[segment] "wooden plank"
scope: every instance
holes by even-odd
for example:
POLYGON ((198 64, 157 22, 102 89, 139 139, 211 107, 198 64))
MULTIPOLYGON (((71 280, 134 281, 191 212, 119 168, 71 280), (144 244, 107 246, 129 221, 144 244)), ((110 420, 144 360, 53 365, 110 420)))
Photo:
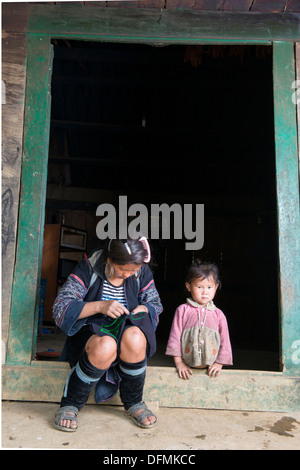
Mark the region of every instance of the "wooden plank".
POLYGON ((50 56, 51 49, 49 39, 36 36, 30 39, 28 43, 28 53, 27 57, 28 63, 25 112, 24 143, 22 166, 21 196, 19 210, 19 220, 17 246, 17 255, 15 267, 11 307, 11 314, 9 335, 7 351, 7 363, 20 364, 30 363, 32 351, 33 332, 35 331, 35 325, 34 310, 36 301, 42 251, 43 230, 47 173, 47 156, 49 136, 50 108, 49 104, 50 56))
MULTIPOLYGON (((177 373, 173 367, 162 367, 148 366, 143 397, 145 401, 157 401, 160 406, 176 407, 255 411, 274 411, 279 412, 300 411, 300 385, 299 378, 286 376, 279 373, 252 371, 234 371, 224 370, 218 379, 214 380, 208 377, 205 371, 195 370, 192 379, 186 382, 179 378, 177 373)), ((36 361, 29 366, 4 366, 2 373, 2 399, 9 400, 60 402, 63 390, 70 368, 66 363, 36 361)), ((118 394, 106 403, 110 405, 122 405, 118 394)), ((88 403, 94 403, 93 393, 89 399, 88 403)))
POLYGON ((53 321, 52 311, 52 307, 57 294, 57 278, 58 266, 60 243, 60 236, 61 228, 60 224, 46 224, 44 228, 44 235, 43 252, 41 274, 41 278, 46 279, 47 283, 45 301, 44 321, 53 321))
POLYGON ((169 9, 173 8, 182 9, 190 9, 206 11, 223 11, 248 12, 252 6, 253 0, 184 0, 186 1, 178 0, 166 0, 166 8, 169 9))
POLYGON ((273 14, 222 12, 207 12, 184 10, 178 11, 165 9, 161 11, 150 9, 134 8, 130 9, 112 8, 102 8, 94 9, 80 6, 76 7, 65 5, 46 6, 36 5, 30 8, 29 32, 41 34, 48 34, 54 37, 75 37, 89 39, 97 37, 98 40, 136 42, 190 43, 228 41, 253 41, 267 43, 272 40, 296 40, 299 35, 299 29, 300 15, 295 13, 273 14))
POLYGON ((282 337, 282 353, 285 373, 299 374, 300 354, 300 324, 299 320, 300 296, 300 247, 299 188, 296 115, 296 105, 292 99, 292 85, 295 79, 294 45, 291 43, 275 42, 273 48, 274 52, 273 67, 274 94, 275 132, 276 158, 277 202, 278 220, 280 295, 282 337))
POLYGON ((253 0, 224 0, 224 2, 221 9, 224 11, 249 11, 250 8, 253 2, 253 0))
POLYGON ((193 8, 195 3, 194 0, 183 0, 185 1, 179 0, 167 0, 166 3, 166 9, 191 9, 193 8))
POLYGON ((253 4, 251 8, 251 11, 256 12, 265 12, 263 11, 272 12, 283 12, 287 2, 287 0, 254 0, 253 4))
POLYGON ((107 5, 107 1, 85 1, 84 4, 87 7, 96 7, 94 6, 105 8, 107 5))
POLYGON ((165 0, 132 0, 120 1, 108 0, 106 3, 106 7, 109 8, 151 8, 162 9, 164 8, 165 0))
POLYGON ((11 291, 12 285, 15 254, 15 242, 17 234, 17 225, 20 185, 21 160, 23 143, 23 126, 25 97, 26 67, 27 37, 23 34, 9 34, 3 33, 2 46, 2 80, 5 86, 5 102, 2 106, 2 341, 6 343, 8 335, 10 316, 11 291))
POLYGON ((210 11, 219 11, 222 6, 224 0, 195 0, 195 3, 193 9, 197 10, 210 11))
POLYGON ((2 2, 2 31, 27 32, 29 4, 25 2, 12 2, 10 3, 2 2))
POLYGON ((2 175, 5 180, 9 180, 12 178, 19 178, 22 148, 23 126, 24 100, 24 96, 26 72, 27 37, 23 34, 16 34, 10 35, 4 33, 2 41, 2 79, 5 84, 5 103, 2 107, 2 141, 3 145, 2 152, 3 171, 2 175))
POLYGON ((288 0, 284 11, 289 12, 295 12, 299 13, 300 11, 300 4, 299 0, 288 0))

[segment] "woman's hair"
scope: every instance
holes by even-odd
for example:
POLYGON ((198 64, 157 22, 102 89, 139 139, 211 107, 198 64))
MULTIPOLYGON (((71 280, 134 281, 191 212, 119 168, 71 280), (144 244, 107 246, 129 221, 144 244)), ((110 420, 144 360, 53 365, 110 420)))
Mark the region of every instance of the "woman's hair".
POLYGON ((134 264, 139 265, 143 263, 147 255, 147 251, 141 241, 128 238, 127 240, 115 239, 108 240, 105 246, 103 255, 105 259, 109 258, 112 262, 118 265, 134 264))
POLYGON ((189 268, 186 276, 186 282, 190 283, 196 279, 206 279, 210 277, 214 279, 215 284, 218 284, 221 288, 221 283, 220 279, 219 270, 215 263, 207 262, 201 262, 200 260, 196 260, 189 268))

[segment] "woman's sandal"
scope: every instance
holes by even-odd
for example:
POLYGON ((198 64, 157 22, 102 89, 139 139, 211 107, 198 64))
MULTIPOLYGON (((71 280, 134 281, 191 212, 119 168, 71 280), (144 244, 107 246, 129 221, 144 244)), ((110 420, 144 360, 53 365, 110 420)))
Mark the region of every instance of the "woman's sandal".
POLYGON ((150 428, 156 425, 157 421, 157 418, 155 414, 150 410, 149 410, 144 402, 142 402, 134 405, 127 410, 128 415, 131 420, 137 425, 143 428, 150 428), (142 422, 145 418, 149 418, 150 416, 154 416, 155 418, 155 422, 149 425, 147 425, 142 422), (141 412, 136 416, 133 416, 139 411, 141 412), (144 410, 142 411, 139 410, 144 410))
POLYGON ((78 410, 76 407, 72 406, 65 406, 58 409, 55 415, 55 420, 54 427, 59 430, 69 432, 73 432, 77 430, 78 428, 78 420, 77 416, 78 414, 78 410), (76 422, 76 428, 66 427, 68 426, 63 426, 59 424, 59 423, 64 420, 68 420, 76 422))

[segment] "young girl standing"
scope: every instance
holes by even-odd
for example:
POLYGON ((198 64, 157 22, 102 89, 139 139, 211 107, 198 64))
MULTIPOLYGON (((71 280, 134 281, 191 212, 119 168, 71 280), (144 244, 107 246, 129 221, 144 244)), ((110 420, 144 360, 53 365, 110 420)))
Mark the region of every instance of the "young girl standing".
POLYGON ((199 368, 208 368, 208 374, 213 377, 219 375, 223 365, 232 365, 232 353, 226 317, 223 312, 214 305, 213 300, 217 290, 220 284, 218 267, 213 263, 202 263, 198 261, 189 268, 185 285, 191 297, 187 298, 187 302, 181 305, 176 309, 172 325, 166 350, 166 355, 174 356, 174 362, 180 378, 185 379, 189 379, 189 375, 194 375, 190 367, 199 368))

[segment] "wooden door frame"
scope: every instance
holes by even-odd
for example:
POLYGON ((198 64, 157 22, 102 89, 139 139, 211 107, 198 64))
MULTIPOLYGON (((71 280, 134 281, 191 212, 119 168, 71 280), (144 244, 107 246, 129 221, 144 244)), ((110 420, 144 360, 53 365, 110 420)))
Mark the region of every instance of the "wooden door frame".
MULTIPOLYGON (((49 375, 65 377, 67 365, 55 363, 50 364, 32 361, 33 338, 36 326, 35 315, 41 264, 47 179, 50 111, 49 91, 51 58, 51 39, 58 38, 115 42, 128 42, 154 44, 254 44, 273 45, 275 134, 276 154, 276 175, 279 245, 279 281, 281 324, 281 338, 283 369, 281 373, 251 372, 252 376, 264 383, 264 375, 277 381, 285 379, 284 390, 288 378, 293 379, 300 375, 298 358, 299 354, 300 326, 297 320, 297 300, 300 296, 299 241, 299 193, 296 106, 292 99, 292 82, 295 78, 294 41, 297 23, 289 15, 289 23, 280 14, 264 23, 262 15, 258 16, 226 13, 209 15, 209 20, 203 12, 163 12, 140 9, 85 9, 68 5, 56 6, 36 6, 29 11, 28 32, 27 74, 22 170, 16 257, 12 295, 10 324, 3 389, 12 395, 12 387, 8 380, 18 371, 20 382, 20 391, 14 391, 13 395, 27 396, 28 386, 25 378, 29 375, 36 377, 35 388, 41 387, 41 371, 45 366, 49 375), (229 29, 228 16, 232 19, 229 29)), ((299 382, 294 380, 292 389, 283 401, 276 406, 277 394, 269 405, 260 401, 257 409, 288 408, 299 382)), ((223 371, 233 385, 240 375, 245 378, 245 371, 223 371)), ((224 408, 236 407, 241 398, 239 394, 237 400, 224 408)), ((300 398, 297 404, 293 403, 293 409, 300 409, 300 398)), ((214 395, 220 394, 220 388, 217 384, 214 395)), ((199 374, 201 385, 205 379, 199 374)), ((242 409, 250 409, 244 404, 242 409)), ((46 397, 51 397, 49 390, 46 397)), ((221 395, 217 400, 222 401, 221 395)))

